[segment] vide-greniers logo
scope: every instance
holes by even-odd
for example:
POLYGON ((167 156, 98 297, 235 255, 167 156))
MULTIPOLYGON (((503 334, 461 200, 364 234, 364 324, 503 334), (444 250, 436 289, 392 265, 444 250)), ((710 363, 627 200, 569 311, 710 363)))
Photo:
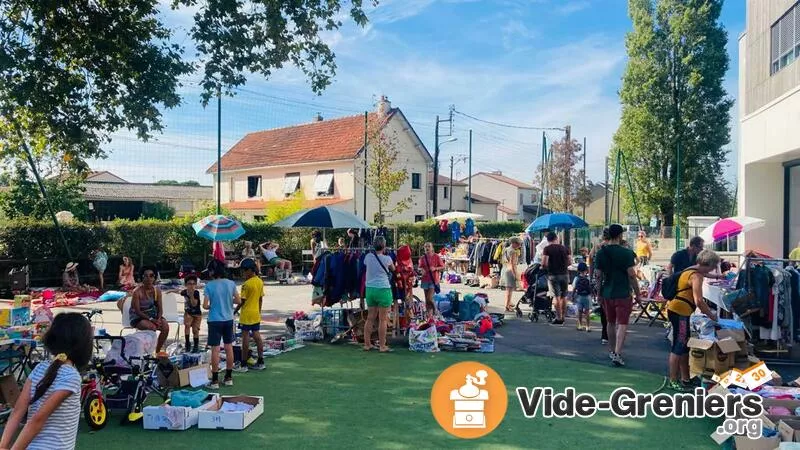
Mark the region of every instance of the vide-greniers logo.
POLYGON ((445 431, 457 437, 467 439, 475 439, 491 433, 502 421, 505 416, 508 404, 508 396, 505 384, 497 372, 483 364, 475 362, 462 362, 450 366, 436 379, 431 392, 431 409, 436 420, 445 431))

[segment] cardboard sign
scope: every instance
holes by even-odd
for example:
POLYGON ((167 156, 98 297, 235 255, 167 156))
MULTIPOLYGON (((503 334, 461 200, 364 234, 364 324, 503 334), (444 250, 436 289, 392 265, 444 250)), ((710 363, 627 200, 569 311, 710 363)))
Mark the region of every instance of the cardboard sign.
POLYGON ((743 374, 743 378, 749 390, 752 390, 772 380, 772 373, 763 361, 746 370, 743 374))

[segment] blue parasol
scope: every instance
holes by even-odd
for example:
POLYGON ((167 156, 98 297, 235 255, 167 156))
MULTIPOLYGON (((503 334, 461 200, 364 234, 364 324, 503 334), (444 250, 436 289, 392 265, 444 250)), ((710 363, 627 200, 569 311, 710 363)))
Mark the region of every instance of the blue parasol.
POLYGON ((545 230, 569 229, 578 228, 584 228, 589 226, 584 220, 579 217, 569 213, 550 213, 542 216, 538 218, 531 224, 526 229, 527 232, 539 232, 545 230))

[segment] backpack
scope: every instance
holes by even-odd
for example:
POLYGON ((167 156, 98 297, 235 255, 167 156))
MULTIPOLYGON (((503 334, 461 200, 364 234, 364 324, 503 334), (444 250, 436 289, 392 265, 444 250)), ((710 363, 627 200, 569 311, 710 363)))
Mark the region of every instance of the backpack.
POLYGON ((586 296, 591 295, 592 291, 592 287, 591 282, 589 278, 585 276, 578 276, 576 285, 575 290, 576 295, 582 296, 586 296))
POLYGON ((664 299, 668 300, 672 300, 676 298, 680 293, 687 290, 691 290, 692 287, 680 290, 679 292, 678 287, 679 279, 683 273, 692 269, 687 269, 680 272, 674 273, 670 276, 663 279, 661 289, 661 293, 664 299))

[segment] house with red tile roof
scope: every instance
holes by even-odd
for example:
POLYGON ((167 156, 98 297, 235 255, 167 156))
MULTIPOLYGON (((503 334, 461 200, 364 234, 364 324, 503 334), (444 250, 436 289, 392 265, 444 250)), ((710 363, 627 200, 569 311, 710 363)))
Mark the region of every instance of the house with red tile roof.
MULTIPOLYGON (((504 175, 499 171, 481 172, 472 175, 472 189, 475 194, 499 201, 498 216, 498 221, 522 221, 529 222, 535 219, 538 200, 539 190, 531 184, 520 181, 504 175)), ((463 182, 468 182, 466 178, 463 182)))
MULTIPOLYGON (((452 211, 469 211, 469 193, 467 192, 468 184, 462 181, 456 180, 439 174, 438 185, 438 200, 439 210, 436 215, 443 214, 452 211)), ((479 220, 484 221, 498 221, 498 209, 500 202, 496 200, 473 193, 472 196, 472 212, 484 216, 479 220)), ((432 199, 433 179, 433 172, 428 172, 428 181, 430 186, 429 195, 432 199)))
MULTIPOLYGON (((359 115, 328 120, 319 116, 311 123, 250 133, 237 142, 221 159, 221 204, 244 219, 257 220, 264 217, 267 209, 301 192, 307 207, 328 205, 354 213, 372 223, 378 208, 377 200, 368 189, 364 211, 364 157, 369 161, 370 145, 364 152, 365 129, 365 115, 359 115)), ((407 210, 384 219, 389 223, 422 221, 428 216, 428 187, 426 174, 432 165, 432 157, 400 109, 392 107, 388 99, 382 97, 375 112, 367 114, 366 120, 380 124, 384 136, 394 141, 398 154, 396 171, 405 167, 408 174, 406 182, 390 201, 411 198, 411 207, 407 210)), ((216 174, 217 168, 215 164, 206 172, 216 174)))

